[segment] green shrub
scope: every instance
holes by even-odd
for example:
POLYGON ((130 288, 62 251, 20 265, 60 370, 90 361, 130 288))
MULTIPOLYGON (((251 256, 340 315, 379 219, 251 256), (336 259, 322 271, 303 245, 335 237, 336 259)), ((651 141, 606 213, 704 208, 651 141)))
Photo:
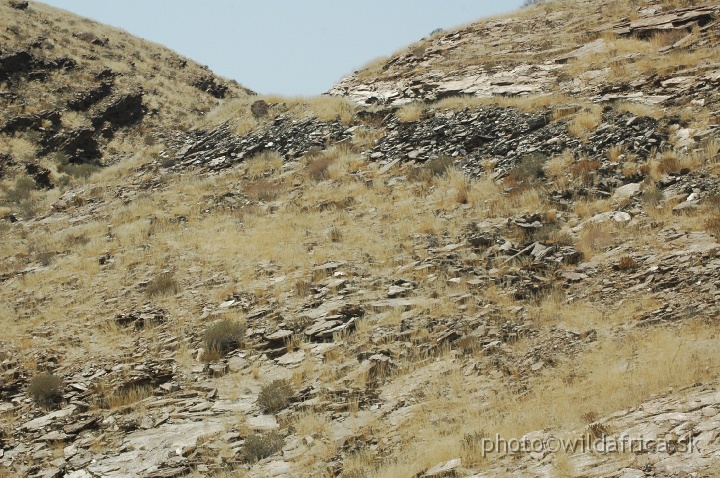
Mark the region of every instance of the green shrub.
POLYGON ((276 380, 262 387, 261 391, 258 397, 258 404, 270 413, 274 413, 281 410, 287 406, 290 401, 290 398, 294 395, 294 391, 288 380, 276 380))
POLYGON ((246 328, 246 324, 240 321, 228 319, 224 319, 208 327, 203 336, 203 344, 208 352, 221 355, 237 347, 242 341, 246 328))
POLYGON ((282 435, 274 430, 263 434, 254 434, 247 437, 243 446, 243 454, 246 460, 250 462, 256 462, 272 455, 282 449, 284 442, 282 435))
POLYGON ((45 373, 36 376, 30 380, 27 391, 39 406, 47 407, 51 407, 59 403, 62 398, 63 386, 63 382, 61 378, 50 373, 45 373))

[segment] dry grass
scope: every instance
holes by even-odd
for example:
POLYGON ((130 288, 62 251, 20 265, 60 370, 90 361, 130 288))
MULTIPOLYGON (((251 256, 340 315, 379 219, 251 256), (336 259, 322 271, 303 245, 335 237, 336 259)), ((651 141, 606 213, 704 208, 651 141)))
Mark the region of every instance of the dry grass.
MULTIPOLYGON (((353 146, 332 148, 287 165, 273 153, 260 154, 242 166, 202 177, 191 171, 160 178, 143 167, 162 144, 138 152, 127 160, 81 180, 84 198, 67 214, 7 226, 0 242, 0 325, 25 371, 40 367, 36 350, 50 348, 54 339, 41 334, 48 324, 57 324, 56 337, 73 338, 61 347, 63 365, 98 362, 148 341, 155 355, 164 337, 153 331, 126 332, 93 326, 117 314, 117 303, 138 305, 149 302, 167 311, 173 333, 187 338, 173 354, 183 373, 195 368, 206 321, 198 317, 236 293, 284 316, 253 319, 254 334, 296 325, 296 311, 311 308, 336 296, 360 303, 386 297, 388 282, 400 278, 416 281, 415 306, 367 313, 353 331, 334 335, 334 347, 316 355, 312 351, 317 344, 289 341, 287 351, 305 350, 303 362, 295 369, 283 369, 252 347, 242 351, 249 365, 238 373, 210 379, 224 401, 260 392, 284 373, 291 390, 321 389, 316 400, 300 405, 271 405, 283 427, 279 436, 253 436, 258 452, 245 455, 251 462, 276 451, 284 442, 312 437, 312 445, 293 462, 299 475, 329 461, 342 462, 344 474, 368 477, 410 476, 446 460, 462 456, 465 467, 487 465, 467 443, 481 432, 517 438, 535 429, 563 433, 587 425, 588 416, 603 417, 676 387, 718 379, 717 324, 691 321, 671 327, 635 328, 637 319, 665 304, 663 297, 638 295, 620 304, 581 299, 581 285, 567 292, 558 286, 530 301, 518 302, 496 279, 529 271, 551 281, 564 269, 536 272, 526 260, 493 267, 493 256, 464 247, 467 223, 488 221, 499 235, 507 238, 507 218, 538 212, 553 228, 542 239, 576 247, 589 259, 623 240, 630 247, 603 265, 627 276, 638 266, 633 241, 661 249, 658 239, 608 223, 584 226, 573 240, 572 228, 582 220, 618 206, 608 199, 577 201, 569 208, 560 206, 540 177, 552 178, 557 189, 592 184, 598 164, 569 152, 522 167, 515 176, 496 182, 489 173, 474 179, 451 167, 452 158, 424 165, 416 171, 401 166, 389 177, 359 154, 382 134, 381 129, 358 128, 353 146), (510 318, 515 305, 537 336, 507 342, 498 352, 485 350, 470 338, 423 351, 445 327, 510 318), (597 331, 597 341, 579 344, 570 357, 547 350, 548 363, 533 375, 518 360, 550 332, 564 329, 597 331), (396 365, 377 389, 367 373, 352 375, 360 354, 398 345, 383 342, 415 320, 425 323, 402 338, 409 346, 392 359, 396 365), (323 389, 377 394, 392 411, 383 415, 359 397, 339 402, 323 389), (147 297, 140 286, 166 269, 181 287, 147 297), (340 448, 334 435, 340 426, 359 436, 378 437, 377 447, 340 448), (447 254, 451 265, 431 259, 437 247, 460 243, 460 248, 447 254), (316 265, 339 260, 347 262, 334 273, 313 271, 316 265), (49 268, 34 269, 43 253, 55 252, 49 268), (469 278, 487 275, 490 284, 470 286, 469 278), (97 259, 110 250, 115 263, 101 266, 97 259)), ((238 133, 284 113, 349 121, 351 110, 342 102, 265 97, 271 108, 266 118, 246 118, 251 99, 232 99, 206 118, 206 126, 229 120, 238 133)), ((710 141, 686 155, 660 152, 646 164, 616 146, 608 157, 631 176, 642 170, 658 176, 683 165, 717 167, 719 143, 710 141)), ((558 119, 573 115, 580 138, 597 125, 596 109, 574 112, 573 99, 554 94, 511 98, 442 100, 434 107, 449 108, 490 101, 529 110, 552 109, 558 119)), ((643 192, 644 209, 633 214, 639 220, 720 234, 716 210, 707 205, 696 218, 676 218, 650 185, 643 192)), ((116 394, 106 390, 104 406, 141 413, 153 389, 129 389, 116 394)), ((557 475, 573 475, 567 456, 550 457, 557 475)), ((26 183, 17 190, 47 210, 50 204, 26 183)), ((121 137, 108 145, 119 153, 134 147, 132 137, 121 137)), ((523 14, 545 16, 561 7, 554 2, 523 14)), ((13 143, 19 155, 31 156, 27 141, 13 143)), ((18 177, 2 183, 4 193, 14 188, 18 177)), ((626 5, 613 6, 631 16, 634 10, 626 5)), ((584 29, 593 23, 580 18, 577 28, 584 29)), ((619 52, 635 44, 617 42, 619 52)), ((266 391, 262 397, 284 395, 266 391)))
MULTIPOLYGON (((435 394, 435 390, 448 389, 448 375, 443 375, 442 384, 431 378, 425 387, 428 400, 405 424, 401 433, 408 438, 400 460, 368 475, 373 477, 408 476, 422 469, 464 454, 463 443, 467 442, 467 436, 481 430, 493 437, 496 433, 505 438, 519 438, 529 432, 543 430, 561 436, 586 424, 588 413, 603 417, 614 411, 636 406, 653 395, 666 392, 670 387, 680 388, 716 378, 720 369, 720 361, 714 360, 709 364, 696 358, 705 357, 719 344, 712 325, 698 322, 683 329, 682 333, 672 329, 637 330, 618 340, 607 340, 575 359, 566 361, 532 381, 532 393, 518 394, 505 390, 493 390, 479 403, 470 385, 460 388, 457 395, 435 394), (427 419, 434 413, 439 414, 450 426, 438 437, 437 420, 432 427, 427 419), (460 422, 451 418, 459 416, 464 417, 460 422)), ((555 457, 556 466, 566 470, 563 456, 555 457)), ((486 460, 494 460, 498 456, 491 454, 486 460)))
POLYGON ((578 138, 585 138, 602 122, 602 108, 598 107, 594 107, 594 108, 580 112, 572 119, 568 125, 568 132, 572 135, 578 138))
POLYGON ((644 116, 659 119, 664 116, 664 112, 661 107, 634 102, 625 101, 614 104, 615 110, 620 113, 627 112, 639 116, 644 116))
POLYGON ((604 250, 613 244, 613 236, 610 227, 603 223, 598 224, 588 224, 583 228, 575 245, 576 249, 583 253, 584 257, 588 260, 596 253, 604 250))
POLYGON ((35 376, 31 379, 28 387, 27 392, 35 401, 39 406, 46 407, 51 407, 58 404, 62 398, 63 384, 63 380, 59 377, 52 374, 46 373, 35 376))
POLYGON ((415 122, 419 120, 423 112, 423 105, 416 103, 413 103, 402 106, 396 113, 396 116, 401 123, 406 123, 415 122))
MULTIPOLYGON (((48 110, 63 108, 60 126, 68 130, 91 126, 92 107, 86 112, 67 111, 65 105, 69 96, 97 87, 98 81, 94 76, 105 67, 120 75, 114 78, 113 94, 120 94, 140 89, 144 91, 143 103, 152 113, 144 118, 140 126, 125 130, 121 133, 129 142, 101 140, 101 148, 112 156, 116 154, 129 155, 136 153, 138 144, 143 144, 153 131, 173 129, 187 129, 220 104, 219 100, 191 85, 198 77, 212 75, 207 69, 159 45, 131 36, 126 32, 85 19, 40 3, 34 4, 26 11, 14 10, 5 2, 0 5, 0 17, 12 23, 12 31, 4 29, 3 45, 6 51, 27 49, 28 39, 42 38, 43 46, 30 51, 45 60, 64 56, 74 61, 77 67, 64 71, 49 71, 46 81, 19 81, 15 91, 22 96, 22 101, 3 101, 3 119, 48 110), (72 34, 78 31, 90 32, 109 39, 107 47, 93 45, 72 34)), ((32 148, 10 146, 9 151, 23 161, 30 161, 39 137, 31 130, 15 138, 0 134, 0 143, 26 141, 33 144, 32 148)), ((247 92, 234 82, 228 82, 228 97, 248 97, 247 92)))

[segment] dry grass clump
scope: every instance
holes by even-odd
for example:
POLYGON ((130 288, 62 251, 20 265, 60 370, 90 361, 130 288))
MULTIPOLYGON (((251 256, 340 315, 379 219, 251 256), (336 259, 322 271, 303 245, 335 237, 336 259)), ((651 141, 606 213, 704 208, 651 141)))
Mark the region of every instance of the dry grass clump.
POLYGON ((547 163, 548 158, 542 154, 538 153, 534 153, 523 156, 518 164, 508 175, 512 180, 519 182, 531 182, 543 177, 545 164, 547 163))
POLYGON ((442 155, 437 157, 433 158, 418 166, 411 168, 408 174, 408 178, 412 181, 423 181, 428 182, 435 178, 440 177, 444 175, 453 168, 454 160, 451 156, 442 155))
POLYGON ((573 152, 568 149, 546 161, 543 167, 544 168, 545 176, 551 178, 559 178, 565 176, 569 170, 570 166, 575 160, 573 152))
POLYGON ((275 184, 266 180, 261 179, 247 184, 244 190, 245 194, 251 199, 255 201, 260 201, 264 202, 271 201, 279 197, 284 191, 284 187, 281 185, 275 184))
POLYGON ((295 393, 289 381, 285 380, 276 380, 264 386, 263 386, 258 396, 258 403, 262 408, 271 413, 275 413, 286 407, 290 402, 290 400, 295 393))
POLYGON ((335 243, 342 242, 344 236, 342 231, 343 230, 335 226, 333 226, 328 233, 328 237, 330 241, 335 243))
POLYGON ((407 123, 419 121, 421 117, 423 112, 423 108, 421 104, 415 103, 411 103, 401 107, 396 113, 398 120, 402 123, 407 123))
POLYGON ((611 162, 615 163, 619 161, 623 156, 625 149, 624 145, 612 145, 608 150, 608 158, 611 162))
POLYGON ((36 190, 36 184, 32 179, 26 176, 21 176, 16 179, 14 186, 6 190, 4 199, 7 204, 19 205, 31 199, 34 191, 36 190))
POLYGON ((316 118, 321 121, 332 121, 337 120, 346 125, 352 124, 355 120, 355 106, 348 98, 323 95, 315 97, 302 99, 302 103, 307 104, 316 118))
POLYGON ((583 253, 586 259, 588 259, 595 253, 605 249, 613 244, 613 237, 607 225, 603 223, 595 223, 591 224, 587 224, 580 233, 575 245, 577 250, 583 253))
POLYGON ((32 378, 29 383, 27 390, 28 395, 32 397, 37 405, 47 408, 55 406, 62 400, 63 388, 63 380, 59 377, 50 373, 43 373, 32 378))
POLYGON ((641 103, 626 101, 615 103, 613 107, 619 113, 627 112, 637 116, 641 116, 650 117, 655 119, 659 119, 663 117, 665 113, 661 108, 653 105, 649 105, 641 103))
POLYGON ((247 326, 245 322, 226 318, 212 325, 206 329, 203 335, 203 344, 206 350, 206 358, 213 356, 222 355, 239 346, 243 340, 247 326))
POLYGON ((601 165, 600 161, 587 159, 581 159, 570 167, 570 173, 571 177, 579 181, 584 185, 588 185, 592 183, 595 176, 595 173, 601 165))
POLYGON ((147 296, 152 298, 155 297, 176 294, 181 290, 180 285, 174 277, 173 273, 169 272, 163 272, 158 275, 147 284, 146 291, 147 296))
POLYGON ((704 222, 704 230, 718 238, 720 238, 720 196, 717 195, 713 195, 706 199, 704 208, 707 212, 705 221, 704 222))
POLYGON ((281 170, 284 161, 282 156, 274 150, 267 150, 255 155, 246 162, 246 174, 251 179, 255 179, 264 177, 281 170))
POLYGON ((333 158, 324 155, 310 160, 306 167, 306 171, 309 177, 317 181, 327 178, 328 174, 328 170, 330 166, 333 162, 333 158))
POLYGON ((360 80, 365 79, 369 79, 374 78, 377 74, 381 72, 388 61, 391 58, 387 56, 381 56, 371 60, 364 65, 357 71, 357 75, 360 80))
POLYGON ((617 268, 622 271, 629 271, 637 269, 639 265, 633 257, 628 255, 624 255, 618 260, 617 268))
POLYGON ((573 118, 568 125, 568 132, 573 136, 579 138, 586 138, 591 132, 595 130, 602 121, 602 107, 595 107, 593 108, 587 109, 579 113, 573 118))
POLYGON ((268 457, 276 453, 282 449, 284 442, 283 436, 278 431, 271 431, 260 434, 252 434, 246 438, 242 448, 242 453, 246 461, 253 463, 268 457))
POLYGON ((105 392, 102 386, 96 403, 103 408, 112 410, 121 408, 130 407, 147 398, 153 396, 153 387, 149 386, 133 386, 129 387, 122 387, 117 390, 105 392))

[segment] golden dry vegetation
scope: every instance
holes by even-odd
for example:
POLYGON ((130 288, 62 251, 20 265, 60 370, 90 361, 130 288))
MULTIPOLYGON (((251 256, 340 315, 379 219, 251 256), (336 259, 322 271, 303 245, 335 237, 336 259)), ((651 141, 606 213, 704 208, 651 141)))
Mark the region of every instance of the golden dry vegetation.
MULTIPOLYGON (((128 379, 140 361, 171 361, 177 381, 231 403, 248 399, 277 418, 282 443, 303 442, 303 452, 288 459, 296 476, 413 477, 442 462, 461 457, 463 469, 493 473, 503 457, 481 455, 476 440, 490 433, 516 439, 537 431, 570 437, 597 420, 702 383, 716 388, 720 374, 716 314, 689 307, 696 295, 705 308, 714 286, 679 282, 663 288, 660 278, 629 290, 624 279, 647 270, 646 260, 684 269, 705 267, 694 251, 677 263, 677 241, 691 236, 713 241, 720 235, 720 199, 710 195, 699 207, 678 215, 673 210, 687 195, 664 195, 658 185, 672 173, 715 178, 720 174, 720 141, 711 137, 690 148, 655 149, 645 160, 615 144, 605 154, 618 179, 643 177, 638 200, 596 193, 601 162, 567 150, 537 163, 521 165, 506 175, 495 175, 496 160, 484 160, 482 174, 471 176, 458 167, 454 158, 398 165, 385 171, 365 154, 384 134, 382 127, 358 120, 358 107, 345 98, 250 97, 234 84, 231 97, 221 102, 188 85, 189 76, 206 71, 190 62, 182 70, 159 67, 181 60, 168 50, 34 3, 24 20, 2 30, 5 40, 17 42, 40 22, 54 50, 69 53, 88 71, 96 66, 87 51, 123 74, 117 81, 122 88, 144 87, 146 104, 160 112, 103 145, 114 161, 70 176, 48 157, 39 161, 61 185, 42 192, 21 172, 2 179, 0 217, 19 212, 20 221, 0 220, 0 362, 12 360, 24 377, 37 376, 52 364, 62 373, 95 363, 128 379), (238 136, 264 126, 280 115, 355 124, 353 140, 292 160, 268 150, 223 171, 160 170, 156 161, 168 145, 148 139, 157 130, 209 129, 226 122, 238 136), (336 301, 361 305, 363 317, 318 345, 300 331, 285 339, 283 355, 300 354, 295 367, 282 367, 262 349, 257 338, 280 327, 303 331, 307 311, 336 301), (537 243, 574 249, 582 259, 545 268, 525 255, 489 255, 487 248, 516 247, 537 243), (219 325, 236 329, 243 367, 223 375, 207 375, 207 367, 225 361, 225 343, 208 339, 208 331, 219 325), (116 316, 147 307, 164 310, 165 324, 135 330, 117 325, 116 316), (469 232, 478 222, 494 232, 492 245, 470 246, 469 232), (112 48, 91 46, 71 35, 77 29, 108 37, 112 48), (388 288, 409 283, 404 306, 387 306, 388 288), (643 320, 685 305, 695 313, 657 323, 643 320), (543 227, 531 233, 512 226, 515 218, 537 215, 543 227), (533 274, 544 287, 520 296, 514 282, 533 274), (288 407, 295 391, 317 392, 301 406, 288 407), (267 116, 255 117, 250 108, 257 99, 270 105, 267 116), (366 368, 372 354, 386 356, 392 364, 366 368), (51 208, 62 194, 76 195, 65 210, 51 208), (632 222, 614 221, 602 215, 632 211, 632 222), (498 329, 498 341, 481 342, 488 329, 498 329), (253 304, 246 309, 221 305, 243 299, 253 304), (265 310, 269 317, 248 319, 248 310, 265 310), (459 330, 462 336, 445 340, 442 332, 459 330), (344 429, 358 440, 340 441, 344 429), (564 280, 587 273, 582 283, 564 280), (64 33, 60 43, 49 29, 64 33), (557 201, 569 190, 568 203, 557 201)), ((553 122, 566 122, 570 135, 584 142, 603 120, 601 104, 559 93, 493 98, 454 97, 428 103, 415 102, 388 113, 410 125, 431 111, 495 105, 526 111, 549 111, 553 122)), ((717 61, 717 52, 700 49, 690 56, 655 54, 672 39, 631 40, 598 34, 612 46, 608 53, 569 62, 564 70, 572 76, 609 63, 614 83, 654 71, 679 69, 703 61, 717 61), (610 59, 634 51, 636 60, 614 64, 610 59)), ((248 421, 261 411, 233 411, 221 433, 198 441, 197 450, 212 442, 213 469, 192 469, 192 476, 245 476, 257 458, 277 452, 277 436, 255 434, 248 421), (238 451, 217 439, 234 434, 255 446, 256 458, 237 461, 238 451)), ((514 14, 518 45, 524 44, 519 25, 529 17, 552 14, 560 45, 574 45, 606 16, 634 18, 635 2, 608 1, 599 6, 559 0, 531 7, 514 14)), ((143 417, 159 394, 151 385, 118 388, 108 381, 95 382, 88 413, 143 417)), ((479 43, 446 58, 445 69, 472 59, 482 65, 547 60, 549 45, 533 44, 522 53, 504 56, 479 43)), ((612 104, 616 110, 656 118, 685 114, 689 126, 699 129, 711 125, 711 115, 692 114, 692 105, 652 106, 625 101, 612 104)), ((7 111, 6 116, 58 106, 44 83, 22 85, 34 100, 7 111)), ((30 136, 0 136, 2 151, 31 162, 36 148, 30 136)), ((13 435, 27 416, 0 411, 0 438, 13 435)), ((578 476, 570 455, 558 454, 552 459, 554 476, 578 476)), ((97 434, 89 447, 97 455, 116 448, 109 435, 97 434)), ((77 84, 77 78, 57 75, 47 81, 65 90, 77 84)), ((65 128, 83 127, 86 116, 63 114, 65 128)), ((359 74, 368 78, 382 76, 380 61, 359 74)), ((407 51, 422 57, 427 46, 424 41, 407 51)), ((464 31, 481 31, 481 23, 463 27, 464 31)), ((687 2, 662 2, 677 8, 687 2)), ((0 466, 0 476, 15 476, 0 466)))

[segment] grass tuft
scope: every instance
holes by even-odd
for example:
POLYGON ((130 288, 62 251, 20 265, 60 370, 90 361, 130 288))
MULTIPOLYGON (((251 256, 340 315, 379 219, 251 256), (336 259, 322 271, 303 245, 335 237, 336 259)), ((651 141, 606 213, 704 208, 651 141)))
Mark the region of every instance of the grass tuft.
POLYGON ((294 395, 294 391, 290 383, 286 380, 275 380, 262 388, 258 398, 258 404, 264 409, 271 413, 274 413, 280 411, 288 405, 292 396, 294 395))
POLYGON ((36 376, 31 380, 28 386, 27 392, 35 401, 38 406, 49 408, 57 405, 62 400, 63 382, 61 378, 50 373, 45 373, 36 376))

